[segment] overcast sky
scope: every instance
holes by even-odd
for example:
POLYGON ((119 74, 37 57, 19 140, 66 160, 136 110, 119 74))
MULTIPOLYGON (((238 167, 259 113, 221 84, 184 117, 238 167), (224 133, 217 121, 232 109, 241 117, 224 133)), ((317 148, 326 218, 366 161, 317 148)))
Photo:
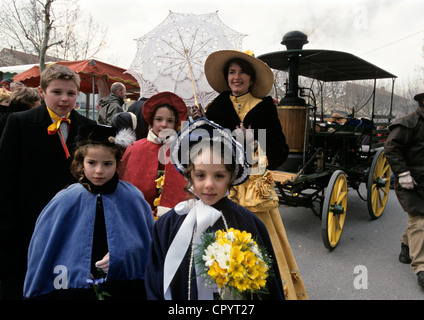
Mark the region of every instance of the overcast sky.
POLYGON ((150 31, 166 18, 170 10, 177 13, 208 13, 217 11, 224 24, 239 32, 247 34, 243 42, 242 50, 251 50, 257 55, 287 49, 280 43, 284 34, 293 30, 300 30, 308 35, 309 44, 305 45, 303 49, 324 49, 350 52, 398 76, 398 81, 423 80, 423 71, 417 72, 420 67, 424 67, 424 61, 422 48, 424 36, 424 1, 420 0, 258 0, 225 0, 203 1, 154 0, 150 1, 130 0, 85 0, 80 2, 81 10, 85 13, 90 12, 98 23, 109 27, 108 47, 96 58, 127 69, 133 60, 136 52, 136 39, 150 31))

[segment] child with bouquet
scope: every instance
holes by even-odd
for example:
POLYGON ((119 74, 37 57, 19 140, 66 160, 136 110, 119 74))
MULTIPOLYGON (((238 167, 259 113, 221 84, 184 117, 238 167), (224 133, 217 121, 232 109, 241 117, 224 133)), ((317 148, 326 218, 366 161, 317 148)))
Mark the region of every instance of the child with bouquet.
POLYGON ((214 123, 202 118, 186 126, 178 135, 171 148, 171 159, 177 169, 187 180, 186 190, 192 192, 197 198, 181 202, 155 223, 149 260, 146 269, 146 290, 148 299, 203 300, 234 297, 239 298, 284 299, 281 280, 269 236, 264 224, 250 211, 227 198, 230 187, 245 182, 249 174, 249 167, 245 159, 244 149, 233 138, 230 133, 214 123), (211 253, 214 241, 220 241, 224 250, 220 268, 216 268, 218 261, 213 261, 211 253), (237 266, 233 261, 245 261, 245 267, 249 262, 249 254, 251 263, 259 263, 263 268, 251 274, 247 271, 237 273, 235 268, 241 271, 240 262, 237 266), (239 275, 250 278, 256 285, 241 284, 239 275), (242 259, 241 252, 245 248, 246 261, 242 259), (244 241, 244 245, 234 245, 237 241, 244 241), (227 272, 227 279, 221 278, 227 272), (225 241, 231 248, 225 246, 225 241), (239 286, 231 285, 237 282, 239 286))

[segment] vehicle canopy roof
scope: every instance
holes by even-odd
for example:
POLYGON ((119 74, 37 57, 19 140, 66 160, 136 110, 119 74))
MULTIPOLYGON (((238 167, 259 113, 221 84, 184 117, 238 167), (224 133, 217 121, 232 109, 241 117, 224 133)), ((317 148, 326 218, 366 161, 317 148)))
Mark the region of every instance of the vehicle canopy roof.
POLYGON ((328 50, 312 50, 294 49, 269 53, 258 56, 258 58, 268 64, 269 68, 285 71, 289 71, 290 63, 290 58, 293 56, 298 57, 299 61, 298 66, 298 75, 307 77, 327 82, 334 81, 366 80, 373 79, 397 78, 396 76, 350 53, 328 50))

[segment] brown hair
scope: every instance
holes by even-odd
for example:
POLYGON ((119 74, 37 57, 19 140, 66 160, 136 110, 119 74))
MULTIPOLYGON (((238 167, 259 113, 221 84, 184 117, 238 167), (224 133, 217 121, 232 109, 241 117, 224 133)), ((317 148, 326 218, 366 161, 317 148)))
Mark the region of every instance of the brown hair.
POLYGON ((54 64, 49 66, 41 73, 40 82, 40 87, 45 91, 51 81, 59 79, 64 80, 72 80, 76 84, 78 91, 80 87, 80 78, 78 74, 72 70, 65 66, 58 64, 54 64))
POLYGON ((80 183, 85 176, 84 173, 84 159, 87 154, 88 148, 96 146, 102 146, 109 149, 115 157, 117 164, 117 173, 120 170, 121 160, 125 150, 121 147, 117 145, 111 144, 107 144, 98 142, 88 141, 78 146, 74 152, 74 156, 71 165, 70 170, 72 174, 80 183))
MULTIPOLYGON (((190 189, 193 185, 193 181, 191 175, 191 174, 195 168, 195 166, 193 162, 191 157, 189 157, 189 163, 183 173, 184 178, 186 179, 187 183, 184 188, 184 191, 190 194, 193 194, 191 190, 190 189)), ((232 163, 225 163, 225 161, 224 161, 224 165, 226 170, 230 173, 230 179, 228 185, 228 189, 233 190, 237 196, 237 193, 238 194, 236 189, 234 188, 233 184, 235 180, 236 176, 235 171, 235 165, 232 163)), ((213 142, 211 141, 209 145, 209 150, 214 150, 213 146, 213 142)), ((222 142, 221 144, 221 150, 226 147, 222 142)), ((198 156, 200 155, 203 149, 200 149, 200 150, 197 155, 198 156)), ((224 157, 222 154, 221 159, 224 160, 224 157)), ((234 200, 238 200, 236 195, 236 199, 234 200)))
POLYGON ((24 111, 37 106, 41 104, 42 98, 38 90, 34 88, 24 87, 19 87, 13 91, 10 98, 9 107, 11 112, 24 111))
POLYGON ((0 88, 0 102, 5 100, 9 100, 11 96, 11 92, 3 88, 0 88))
POLYGON ((179 131, 178 129, 179 125, 179 119, 177 110, 174 107, 167 104, 162 104, 158 106, 157 106, 149 119, 151 124, 153 124, 153 121, 155 117, 157 111, 161 108, 166 108, 172 112, 175 118, 174 130, 179 131))
POLYGON ((231 65, 231 64, 235 63, 236 64, 240 67, 242 71, 251 77, 252 84, 255 82, 256 78, 256 73, 253 67, 250 63, 243 59, 239 58, 233 58, 226 62, 223 68, 224 76, 227 83, 228 85, 228 79, 229 69, 231 65))

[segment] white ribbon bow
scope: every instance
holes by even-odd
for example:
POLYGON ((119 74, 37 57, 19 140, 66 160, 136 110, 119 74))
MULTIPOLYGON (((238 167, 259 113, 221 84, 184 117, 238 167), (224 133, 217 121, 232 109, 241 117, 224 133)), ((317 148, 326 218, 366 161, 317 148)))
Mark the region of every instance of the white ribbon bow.
MULTIPOLYGON (((170 287, 171 282, 185 255, 190 245, 195 225, 198 226, 194 238, 194 245, 200 244, 201 236, 206 229, 214 224, 221 217, 222 213, 211 206, 205 204, 200 200, 196 200, 192 199, 179 203, 175 208, 176 213, 180 215, 188 214, 187 215, 179 230, 169 248, 165 258, 164 267, 164 296, 166 300, 171 300, 172 298, 170 287)), ((199 271, 196 266, 198 297, 199 300, 209 300, 213 299, 213 294, 214 288, 208 287, 204 281, 203 277, 199 276, 199 271)))

